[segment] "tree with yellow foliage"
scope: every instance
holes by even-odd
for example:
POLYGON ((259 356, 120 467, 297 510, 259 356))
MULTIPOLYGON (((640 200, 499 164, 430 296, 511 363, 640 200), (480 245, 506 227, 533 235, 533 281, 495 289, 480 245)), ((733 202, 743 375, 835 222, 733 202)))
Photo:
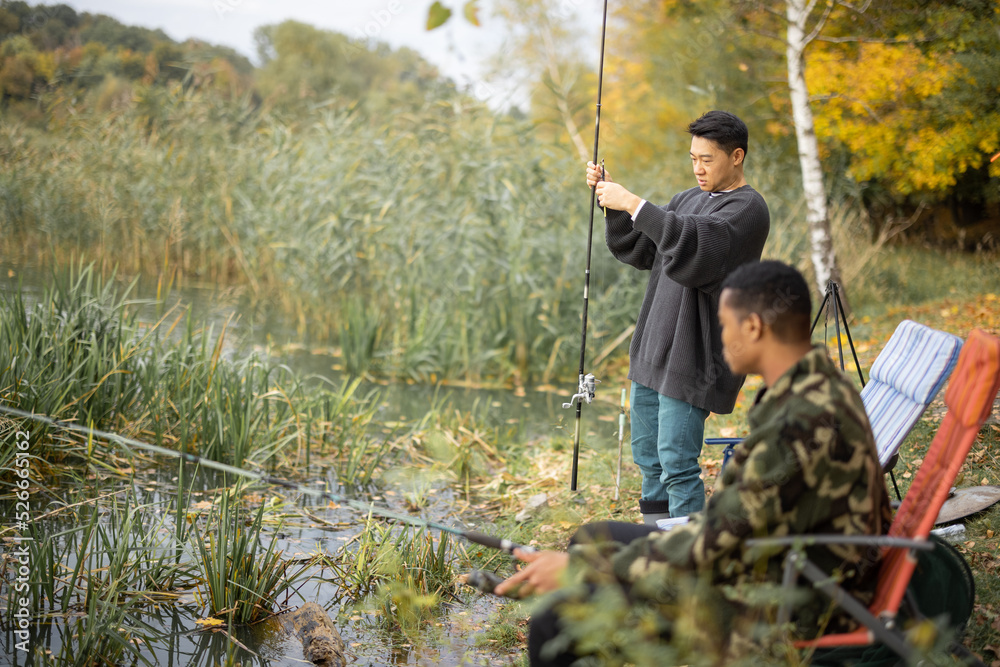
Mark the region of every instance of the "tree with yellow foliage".
POLYGON ((992 178, 1000 177, 1000 163, 989 164, 988 159, 1000 146, 1000 3, 995 0, 972 0, 964 2, 894 2, 876 17, 883 30, 884 39, 848 44, 836 40, 820 45, 811 58, 808 76, 813 95, 824 101, 817 119, 817 136, 826 140, 831 150, 842 148, 850 154, 850 175, 859 182, 877 180, 897 196, 914 196, 931 201, 941 199, 973 172, 983 170, 992 178))
POLYGON ((738 1, 620 0, 617 15, 621 28, 610 52, 606 82, 610 116, 622 139, 619 149, 636 152, 628 157, 653 160, 680 120, 709 107, 731 108, 750 118, 766 116, 758 102, 767 98, 779 116, 767 124, 778 135, 794 129, 806 203, 812 261, 819 289, 824 290, 827 278, 839 279, 827 208, 828 187, 823 162, 847 163, 848 175, 860 184, 886 191, 896 200, 938 201, 959 191, 980 201, 996 201, 1000 162, 986 162, 1000 147, 1000 41, 998 0, 857 0, 742 0, 738 1), (627 120, 610 110, 623 105, 627 120), (625 146, 630 135, 641 139, 625 146), (774 88, 780 78, 787 85, 774 88))

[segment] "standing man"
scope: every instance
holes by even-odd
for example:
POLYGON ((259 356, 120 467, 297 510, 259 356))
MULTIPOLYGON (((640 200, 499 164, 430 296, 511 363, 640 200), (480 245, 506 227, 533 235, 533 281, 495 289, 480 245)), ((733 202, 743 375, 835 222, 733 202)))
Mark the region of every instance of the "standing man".
POLYGON ((591 162, 587 166, 587 179, 607 213, 606 239, 609 250, 620 262, 651 272, 630 348, 632 452, 643 476, 640 509, 647 525, 663 518, 689 515, 704 508, 705 496, 698 462, 708 413, 730 414, 745 376, 732 373, 723 360, 719 325, 716 315, 721 282, 728 272, 745 263, 759 261, 769 229, 769 211, 763 198, 744 179, 744 163, 748 147, 748 129, 736 115, 718 110, 705 113, 686 128, 692 136, 690 154, 698 186, 675 195, 667 206, 657 206, 629 192, 591 162))

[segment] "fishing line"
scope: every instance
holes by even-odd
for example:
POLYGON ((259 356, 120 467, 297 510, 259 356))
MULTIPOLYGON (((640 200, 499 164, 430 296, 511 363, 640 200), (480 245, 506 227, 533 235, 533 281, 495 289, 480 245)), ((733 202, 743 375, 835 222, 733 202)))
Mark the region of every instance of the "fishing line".
POLYGON ((294 482, 208 459, 192 454, 158 446, 111 432, 24 411, 0 404, 0 412, 10 415, 50 425, 56 428, 79 433, 118 443, 128 448, 142 450, 168 457, 181 459, 186 462, 268 484, 289 489, 344 505, 363 512, 367 512, 413 526, 436 530, 461 537, 471 542, 513 555, 515 548, 525 553, 534 551, 533 547, 525 547, 506 539, 484 534, 476 531, 465 531, 430 520, 397 513, 390 510, 294 482))

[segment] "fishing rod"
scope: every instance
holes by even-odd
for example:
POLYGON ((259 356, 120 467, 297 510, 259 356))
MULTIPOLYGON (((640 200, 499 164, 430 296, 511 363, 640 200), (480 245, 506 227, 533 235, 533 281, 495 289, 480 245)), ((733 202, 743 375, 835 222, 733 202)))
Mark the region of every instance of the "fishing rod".
MULTIPOLYGON (((585 373, 589 293, 591 269, 592 247, 596 193, 596 187, 591 189, 590 202, 590 215, 586 255, 585 280, 583 295, 582 326, 578 392, 571 399, 569 403, 563 403, 563 408, 569 408, 576 404, 573 453, 570 490, 577 491, 578 464, 580 444, 582 405, 585 402, 590 404, 594 397, 598 381, 593 374, 585 373)), ((598 157, 603 77, 608 6, 608 0, 604 0, 601 40, 593 156, 593 163, 597 165, 598 157)))
POLYGON ((619 418, 618 443, 617 469, 616 473, 615 490, 614 500, 618 502, 620 494, 621 471, 624 436, 624 431, 626 416, 626 390, 623 386, 621 394, 621 400, 619 418))
POLYGON ((151 444, 114 433, 25 411, 0 404, 0 412, 67 430, 118 443, 128 448, 138 449, 173 458, 177 458, 186 462, 268 484, 286 488, 344 505, 363 512, 367 512, 415 526, 436 530, 458 536, 479 545, 499 550, 512 555, 516 548, 526 553, 534 552, 533 548, 520 545, 506 539, 484 534, 476 531, 465 531, 430 520, 397 513, 390 510, 304 485, 187 453, 151 444))

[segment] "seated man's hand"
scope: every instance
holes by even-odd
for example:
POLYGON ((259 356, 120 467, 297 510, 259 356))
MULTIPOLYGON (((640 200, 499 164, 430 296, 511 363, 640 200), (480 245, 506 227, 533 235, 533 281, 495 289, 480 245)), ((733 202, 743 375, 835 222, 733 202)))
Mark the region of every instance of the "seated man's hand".
POLYGON ((569 556, 566 552, 548 551, 530 552, 526 553, 516 549, 514 555, 521 560, 528 563, 526 567, 499 584, 494 591, 498 595, 505 595, 516 591, 516 597, 524 597, 531 594, 548 592, 559 588, 562 574, 568 565, 569 556))

